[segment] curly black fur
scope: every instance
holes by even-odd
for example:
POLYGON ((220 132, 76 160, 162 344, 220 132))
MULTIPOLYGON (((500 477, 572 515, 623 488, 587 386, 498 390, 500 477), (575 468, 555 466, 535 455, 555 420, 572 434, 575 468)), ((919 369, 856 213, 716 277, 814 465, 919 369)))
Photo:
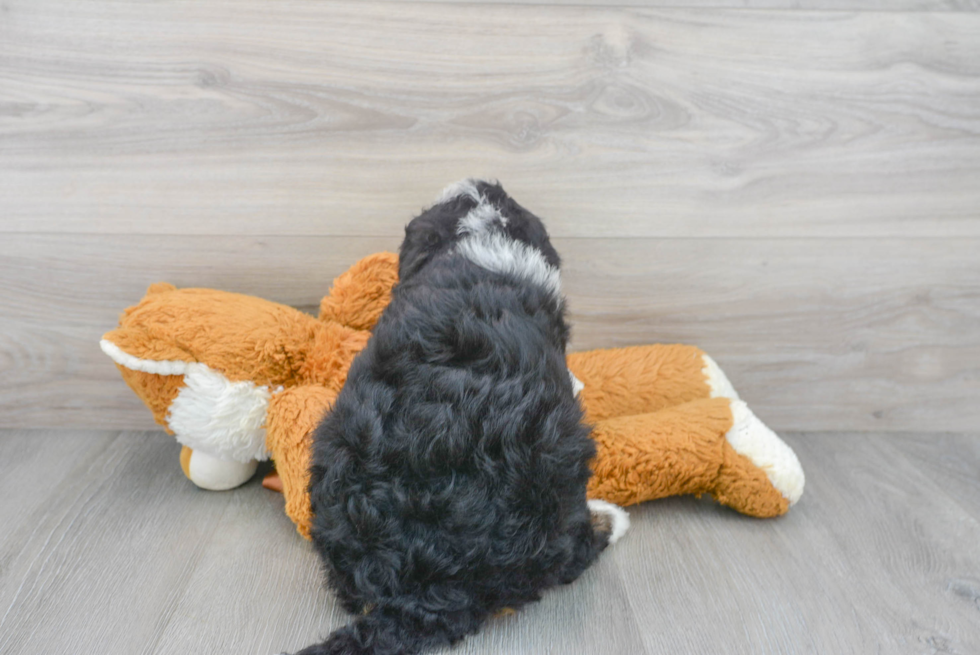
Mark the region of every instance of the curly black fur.
POLYGON ((608 544, 608 522, 592 524, 584 493, 595 448, 573 392, 564 357, 568 334, 561 295, 517 272, 489 270, 461 254, 461 241, 480 231, 534 248, 554 270, 560 261, 540 220, 513 201, 499 185, 475 181, 461 194, 427 210, 409 224, 401 250, 400 281, 366 348, 355 360, 335 405, 315 431, 310 490, 314 518, 313 541, 326 566, 328 582, 348 611, 363 615, 322 642, 302 651, 302 655, 352 654, 407 655, 453 643, 473 632, 495 611, 536 601, 544 589, 575 580, 608 544), (472 219, 479 204, 489 220, 472 219), (475 226, 467 234, 463 219, 469 214, 475 226))

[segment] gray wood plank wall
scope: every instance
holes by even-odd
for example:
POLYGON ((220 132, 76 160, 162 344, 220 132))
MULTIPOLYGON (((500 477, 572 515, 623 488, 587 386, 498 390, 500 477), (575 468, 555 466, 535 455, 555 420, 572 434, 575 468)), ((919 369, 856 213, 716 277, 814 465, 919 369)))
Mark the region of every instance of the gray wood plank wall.
POLYGON ((664 341, 694 342, 713 354, 758 413, 778 430, 971 430, 980 422, 980 90, 980 18, 974 2, 783 1, 670 3, 521 3, 300 2, 142 3, 3 0, 0 23, 0 426, 151 427, 150 418, 97 347, 97 339, 152 281, 225 288, 309 308, 327 291, 330 280, 363 254, 397 247, 402 226, 447 183, 465 175, 497 176, 518 199, 545 218, 566 261, 566 284, 575 324, 575 349, 664 341))

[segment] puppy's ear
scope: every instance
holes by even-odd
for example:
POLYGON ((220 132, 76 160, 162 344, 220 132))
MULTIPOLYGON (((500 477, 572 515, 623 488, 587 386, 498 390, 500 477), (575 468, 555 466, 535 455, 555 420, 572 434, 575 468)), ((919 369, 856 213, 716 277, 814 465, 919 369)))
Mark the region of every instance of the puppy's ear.
POLYGON ((417 269, 420 263, 420 259, 424 257, 424 250, 414 237, 411 223, 405 226, 405 237, 399 251, 399 280, 404 281, 413 272, 417 269))

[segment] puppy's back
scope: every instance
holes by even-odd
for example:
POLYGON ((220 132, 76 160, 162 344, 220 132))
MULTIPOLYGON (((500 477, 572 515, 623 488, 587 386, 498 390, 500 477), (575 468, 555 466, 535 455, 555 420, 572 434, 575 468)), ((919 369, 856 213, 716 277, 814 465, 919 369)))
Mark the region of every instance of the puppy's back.
MULTIPOLYGON (((313 539, 327 566, 329 582, 349 611, 372 611, 320 647, 368 638, 413 652, 432 645, 452 642, 478 627, 491 612, 536 600, 544 588, 575 579, 605 545, 609 531, 593 527, 585 501, 588 464, 595 451, 573 394, 564 361, 565 328, 562 301, 546 284, 527 283, 526 272, 488 268, 456 245, 433 257, 399 284, 366 349, 356 359, 336 404, 316 432, 310 494, 315 514, 313 539)), ((390 652, 374 647, 357 652, 390 652)))

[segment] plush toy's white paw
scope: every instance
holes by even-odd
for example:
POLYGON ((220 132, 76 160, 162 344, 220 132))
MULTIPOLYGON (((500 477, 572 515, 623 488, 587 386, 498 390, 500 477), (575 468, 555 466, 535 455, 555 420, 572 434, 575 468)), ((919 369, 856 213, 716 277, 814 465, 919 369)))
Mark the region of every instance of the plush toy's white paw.
POLYGON ((220 491, 232 489, 245 483, 253 476, 257 468, 258 462, 254 460, 244 463, 216 458, 202 451, 186 449, 182 453, 181 464, 185 474, 194 484, 203 489, 220 491))
POLYGON ((725 437, 736 452, 746 457, 754 464, 764 471, 772 485, 793 505, 798 501, 803 492, 805 481, 803 470, 794 451, 754 414, 743 401, 734 400, 730 403, 734 424, 725 437))
POLYGON ((587 500, 588 506, 591 512, 598 514, 604 514, 608 516, 611 522, 612 528, 608 543, 611 545, 615 544, 628 530, 630 526, 630 521, 628 513, 620 507, 611 503, 597 499, 587 500))

